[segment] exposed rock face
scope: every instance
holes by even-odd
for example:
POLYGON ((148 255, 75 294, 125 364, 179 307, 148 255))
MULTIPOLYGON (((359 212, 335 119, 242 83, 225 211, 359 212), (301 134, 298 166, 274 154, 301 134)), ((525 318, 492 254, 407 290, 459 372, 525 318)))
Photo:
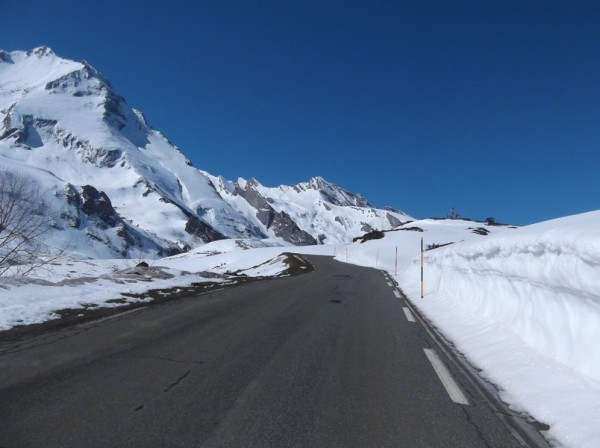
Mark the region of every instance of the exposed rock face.
POLYGON ((311 235, 298 227, 298 226, 286 212, 282 211, 280 212, 276 212, 272 222, 272 228, 275 234, 286 241, 296 245, 313 245, 318 244, 317 240, 311 235))
POLYGON ((319 192, 322 198, 327 202, 334 205, 343 206, 351 206, 367 208, 371 208, 372 207, 366 199, 359 194, 354 194, 336 185, 331 183, 319 176, 311 178, 309 181, 297 184, 293 187, 297 192, 312 190, 319 192))
POLYGON ((390 230, 403 222, 413 219, 400 211, 385 210, 373 208, 361 195, 351 193, 319 177, 291 186, 282 185, 274 188, 262 186, 256 179, 247 180, 240 178, 234 183, 223 178, 208 175, 213 185, 222 197, 241 213, 254 219, 259 223, 263 231, 272 237, 280 238, 297 245, 308 244, 330 244, 347 243, 355 237, 375 229, 390 230))
POLYGON ((84 230, 88 237, 106 246, 111 250, 123 256, 127 256, 128 252, 131 248, 145 248, 163 256, 173 255, 181 252, 182 248, 164 241, 160 241, 132 226, 121 218, 113 207, 109 198, 106 194, 89 185, 78 187, 67 185, 64 192, 67 207, 61 212, 60 217, 72 228, 84 230))
POLYGON ((257 190, 258 183, 254 180, 246 182, 245 189, 237 185, 234 193, 242 197, 253 207, 257 210, 256 215, 258 219, 268 230, 272 230, 277 237, 296 245, 312 245, 317 244, 317 240, 305 231, 301 230, 291 217, 283 211, 277 212, 257 190))
POLYGON ((81 219, 80 217, 82 201, 81 196, 77 188, 70 184, 66 184, 64 195, 65 196, 67 207, 66 206, 59 216, 71 227, 77 229, 81 228, 81 219))
POLYGON ((187 222, 185 227, 185 231, 191 235, 200 239, 205 242, 209 242, 223 239, 227 238, 222 234, 195 216, 190 216, 187 222))
POLYGON ((90 220, 94 220, 98 225, 110 227, 114 227, 122 222, 121 218, 114 209, 109 198, 104 192, 99 192, 94 186, 86 185, 81 188, 81 210, 90 220))
POLYGON ((27 54, 29 56, 34 55, 40 58, 47 56, 51 56, 55 55, 55 54, 52 49, 46 46, 40 46, 28 51, 27 54))
POLYGON ((10 54, 7 52, 3 50, 0 50, 0 63, 7 63, 12 64, 14 63, 10 54))
POLYGON ((386 217, 387 219, 393 228, 397 227, 403 224, 403 222, 402 221, 391 214, 387 212, 386 217))

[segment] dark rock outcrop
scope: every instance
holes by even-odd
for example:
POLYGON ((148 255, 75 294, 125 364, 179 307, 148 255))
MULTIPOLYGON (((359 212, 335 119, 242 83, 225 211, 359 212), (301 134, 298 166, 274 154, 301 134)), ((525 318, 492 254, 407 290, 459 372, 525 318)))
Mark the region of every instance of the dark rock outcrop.
POLYGON ((98 224, 113 227, 122 222, 121 218, 114 209, 108 196, 104 193, 89 185, 86 185, 81 188, 81 196, 82 200, 81 207, 82 212, 90 219, 94 220, 98 224))
POLYGON ((227 238, 225 236, 203 221, 196 216, 190 215, 187 222, 185 227, 185 231, 190 234, 201 239, 203 242, 208 242, 225 239, 227 238))
POLYGON ((277 212, 266 199, 255 189, 258 184, 255 180, 249 180, 243 189, 237 184, 234 193, 242 197, 253 207, 257 210, 256 216, 263 225, 268 229, 273 231, 276 236, 295 245, 314 245, 318 243, 316 239, 311 235, 298 227, 294 220, 288 214, 283 211, 277 212))
POLYGON ((120 255, 126 257, 131 249, 139 251, 152 250, 161 256, 170 256, 181 252, 186 248, 179 247, 174 243, 158 239, 132 226, 121 217, 113 207, 109 197, 103 192, 90 185, 79 187, 68 184, 64 192, 66 207, 59 215, 69 227, 84 230, 89 238, 102 243, 120 255), (106 229, 113 229, 115 235, 119 238, 109 238, 106 229))

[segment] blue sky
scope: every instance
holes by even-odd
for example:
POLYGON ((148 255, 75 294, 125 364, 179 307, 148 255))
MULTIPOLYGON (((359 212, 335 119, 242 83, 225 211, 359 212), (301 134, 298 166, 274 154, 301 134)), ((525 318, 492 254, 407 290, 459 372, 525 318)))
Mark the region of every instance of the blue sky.
POLYGON ((64 1, 0 0, 3 19, 0 28, 0 48, 11 51, 47 45, 62 57, 88 61, 108 77, 130 105, 143 111, 151 124, 182 149, 198 168, 232 179, 254 177, 267 186, 296 183, 318 175, 367 197, 374 206, 395 206, 417 217, 444 216, 452 206, 463 216, 526 224, 600 208, 600 1, 450 1, 284 1, 64 1))

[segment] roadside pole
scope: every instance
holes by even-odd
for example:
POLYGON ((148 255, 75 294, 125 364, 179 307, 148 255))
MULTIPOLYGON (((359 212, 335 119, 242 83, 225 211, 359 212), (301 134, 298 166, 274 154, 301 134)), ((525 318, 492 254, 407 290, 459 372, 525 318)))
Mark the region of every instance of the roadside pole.
POLYGON ((424 263, 424 255, 423 242, 423 238, 421 238, 421 289, 421 298, 425 297, 424 296, 424 277, 423 273, 424 263))
POLYGON ((396 245, 395 252, 395 276, 397 276, 398 258, 398 248, 396 245))

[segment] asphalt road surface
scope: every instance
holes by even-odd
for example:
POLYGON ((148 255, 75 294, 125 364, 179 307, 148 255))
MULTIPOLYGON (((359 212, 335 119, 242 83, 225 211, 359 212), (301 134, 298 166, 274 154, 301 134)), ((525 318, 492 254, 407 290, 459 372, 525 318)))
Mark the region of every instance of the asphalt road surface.
POLYGON ((522 446, 477 390, 450 365, 420 323, 410 321, 411 314, 380 271, 339 263, 325 257, 306 257, 317 269, 305 275, 258 282, 123 313, 104 319, 0 344, 0 447, 278 447, 511 447, 522 446), (440 378, 446 376, 449 383, 445 387, 440 378))

